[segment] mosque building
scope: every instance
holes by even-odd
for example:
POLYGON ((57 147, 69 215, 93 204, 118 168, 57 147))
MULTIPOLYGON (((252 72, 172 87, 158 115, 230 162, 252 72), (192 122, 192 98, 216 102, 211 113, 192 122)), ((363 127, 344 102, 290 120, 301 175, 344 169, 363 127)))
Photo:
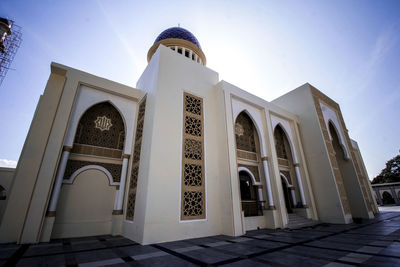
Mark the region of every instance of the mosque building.
POLYGON ((8 181, 1 194, 0 207, 0 242, 34 243, 47 242, 51 239, 109 234, 123 236, 143 244, 155 243, 221 234, 238 237, 253 229, 294 227, 300 218, 308 221, 347 224, 360 219, 371 219, 378 211, 364 164, 356 142, 350 138, 339 105, 319 90, 307 83, 270 102, 262 99, 219 78, 218 73, 206 67, 206 57, 196 37, 184 28, 174 27, 161 32, 147 54, 148 64, 134 88, 130 87, 56 63, 52 63, 50 77, 36 109, 16 170, 0 169, 0 178, 7 177, 8 181))

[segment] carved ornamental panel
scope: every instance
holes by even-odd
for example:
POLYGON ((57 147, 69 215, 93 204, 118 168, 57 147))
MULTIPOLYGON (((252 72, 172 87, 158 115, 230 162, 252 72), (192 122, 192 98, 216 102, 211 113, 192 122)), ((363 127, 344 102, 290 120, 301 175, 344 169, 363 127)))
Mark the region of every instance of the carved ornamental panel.
POLYGON ((183 141, 182 172, 182 185, 181 220, 205 219, 205 201, 204 162, 204 138, 203 105, 203 99, 187 93, 184 94, 183 121, 183 141))

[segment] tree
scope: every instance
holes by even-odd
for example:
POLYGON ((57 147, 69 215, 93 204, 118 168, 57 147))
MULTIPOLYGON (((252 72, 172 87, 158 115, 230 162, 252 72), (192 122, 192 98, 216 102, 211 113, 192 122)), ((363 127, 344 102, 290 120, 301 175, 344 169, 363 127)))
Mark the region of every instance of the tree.
POLYGON ((387 160, 386 167, 381 172, 381 173, 372 180, 372 184, 388 183, 399 182, 400 182, 400 154, 393 158, 388 161, 387 160))

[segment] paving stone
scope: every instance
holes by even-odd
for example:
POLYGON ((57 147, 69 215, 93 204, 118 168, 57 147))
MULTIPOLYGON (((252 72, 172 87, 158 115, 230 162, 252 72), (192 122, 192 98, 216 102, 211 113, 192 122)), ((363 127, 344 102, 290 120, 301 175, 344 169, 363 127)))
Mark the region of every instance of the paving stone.
POLYGON ((355 266, 352 264, 346 264, 334 262, 331 262, 326 265, 323 266, 325 267, 344 267, 355 266))
POLYGON ((331 242, 323 240, 319 240, 317 241, 313 241, 306 244, 309 246, 311 246, 321 248, 334 249, 351 251, 355 251, 362 247, 363 245, 352 244, 346 243, 348 244, 344 243, 339 244, 334 242, 331 242))
POLYGON ((175 241, 173 242, 168 242, 157 244, 158 245, 165 248, 173 250, 186 247, 190 247, 194 244, 186 241, 175 241))
POLYGON ((146 254, 157 252, 161 251, 160 250, 148 245, 143 246, 137 245, 133 245, 135 246, 122 247, 117 249, 125 253, 126 255, 131 256, 146 254))
POLYGON ((4 245, 0 245, 0 259, 7 259, 11 257, 20 247, 20 245, 12 244, 8 244, 4 245))
POLYGON ((51 254, 62 253, 64 252, 64 249, 62 244, 44 244, 46 245, 42 245, 30 246, 26 252, 24 253, 24 257, 31 256, 47 255, 51 254))
POLYGON ((369 259, 361 264, 360 266, 369 266, 373 267, 380 266, 389 266, 391 267, 400 266, 400 258, 383 257, 375 256, 369 259))
POLYGON ((104 249, 102 250, 98 250, 86 252, 82 252, 74 253, 73 255, 75 258, 78 264, 90 262, 105 260, 111 259, 118 258, 118 254, 117 256, 111 249, 104 249))
POLYGON ((143 260, 139 260, 135 262, 129 263, 127 263, 133 265, 140 264, 140 266, 157 266, 161 267, 165 266, 167 267, 171 266, 178 267, 183 266, 181 267, 188 266, 198 266, 194 264, 177 257, 172 255, 165 255, 167 256, 160 257, 148 258, 143 260))
POLYGON ((97 240, 81 240, 83 241, 71 242, 71 251, 76 251, 89 250, 105 248, 107 247, 105 244, 97 240))
POLYGON ((384 248, 379 247, 369 246, 365 246, 357 250, 358 252, 373 253, 375 254, 381 251, 384 248))
POLYGON ((332 261, 344 256, 348 254, 348 252, 332 250, 326 249, 309 247, 305 246, 296 246, 294 247, 293 247, 282 250, 282 252, 285 252, 298 255, 301 255, 313 258, 319 258, 332 261))
POLYGON ((364 262, 372 257, 371 255, 362 254, 354 253, 350 253, 345 256, 341 258, 339 258, 339 260, 351 263, 359 264, 363 262, 364 262))
POLYGON ((220 241, 218 242, 208 243, 204 245, 211 247, 216 247, 224 245, 230 244, 232 243, 224 241, 220 241))
POLYGON ((302 266, 305 264, 308 266, 322 266, 328 264, 329 262, 328 260, 316 259, 314 258, 297 255, 280 252, 273 252, 275 253, 270 253, 256 257, 256 259, 260 259, 265 261, 274 265, 289 266, 302 266))
POLYGON ((218 251, 213 248, 205 248, 201 250, 196 250, 180 253, 191 258, 198 260, 207 264, 213 264, 218 262, 236 258, 240 256, 239 255, 235 256, 230 254, 218 251))
POLYGON ((260 252, 265 250, 265 248, 254 246, 254 244, 248 245, 241 243, 237 243, 235 244, 230 244, 218 247, 218 251, 229 252, 234 255, 234 254, 242 256, 243 255, 248 255, 260 252))
POLYGON ((248 267, 254 267, 271 266, 275 266, 277 265, 269 264, 267 262, 259 260, 260 261, 248 259, 244 259, 246 260, 241 260, 233 263, 229 263, 225 265, 221 265, 223 266, 227 266, 248 267))
POLYGON ((55 255, 53 256, 32 257, 30 257, 21 259, 16 266, 21 267, 25 267, 25 266, 29 267, 40 266, 47 266, 51 267, 56 266, 62 266, 66 265, 64 255, 55 255))
POLYGON ((287 243, 283 243, 279 242, 264 240, 254 240, 250 242, 246 245, 250 245, 260 247, 266 249, 274 249, 279 247, 283 247, 288 245, 287 243))
POLYGON ((186 240, 187 243, 189 243, 197 245, 204 245, 210 243, 218 242, 219 241, 212 237, 206 237, 204 238, 198 238, 186 240))

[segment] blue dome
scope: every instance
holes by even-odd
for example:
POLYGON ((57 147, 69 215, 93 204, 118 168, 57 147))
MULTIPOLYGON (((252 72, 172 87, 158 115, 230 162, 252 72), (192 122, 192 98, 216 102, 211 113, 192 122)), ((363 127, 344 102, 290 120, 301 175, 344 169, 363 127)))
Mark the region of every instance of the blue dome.
POLYGON ((154 44, 160 41, 165 39, 172 38, 182 39, 190 42, 194 44, 200 48, 201 49, 200 45, 198 41, 194 35, 192 33, 185 29, 180 27, 173 27, 165 30, 157 37, 154 43, 154 44))

